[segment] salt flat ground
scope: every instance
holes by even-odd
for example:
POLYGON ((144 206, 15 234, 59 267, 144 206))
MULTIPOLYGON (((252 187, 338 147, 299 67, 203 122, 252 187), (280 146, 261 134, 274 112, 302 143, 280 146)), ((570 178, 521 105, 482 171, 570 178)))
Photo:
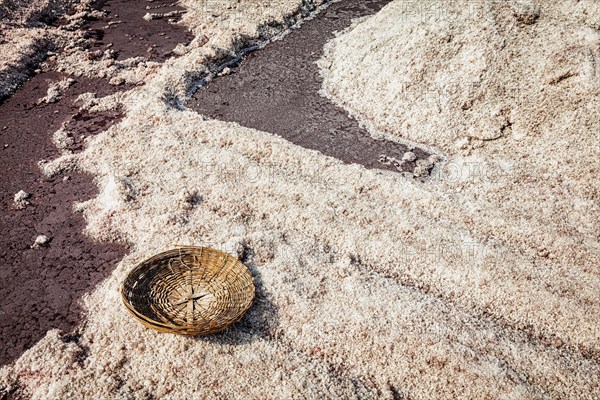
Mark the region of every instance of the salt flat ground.
POLYGON ((97 197, 75 206, 87 219, 86 233, 97 240, 128 240, 134 246, 105 281, 83 297, 84 318, 74 341, 55 329, 13 363, 1 368, 0 382, 4 390, 34 398, 414 398, 595 399, 600 397, 599 161, 600 3, 589 1, 428 2, 426 6, 395 0, 372 17, 359 20, 327 44, 318 65, 324 80, 322 94, 355 116, 373 135, 421 143, 437 150, 446 160, 425 183, 399 174, 364 169, 295 145, 273 134, 205 117, 184 107, 197 82, 209 76, 219 62, 293 24, 314 1, 204 2, 185 0, 182 22, 196 37, 189 45, 179 47, 164 64, 134 63, 122 67, 83 60, 76 51, 56 62, 68 72, 143 83, 129 91, 101 98, 83 97, 81 106, 93 112, 122 106, 125 119, 89 140, 83 153, 67 153, 40 165, 49 176, 74 168, 93 174, 100 191, 97 197), (258 300, 240 324, 213 338, 188 338, 155 333, 135 322, 120 303, 119 290, 124 277, 138 262, 176 243, 207 245, 250 256, 246 261, 256 279, 258 300))

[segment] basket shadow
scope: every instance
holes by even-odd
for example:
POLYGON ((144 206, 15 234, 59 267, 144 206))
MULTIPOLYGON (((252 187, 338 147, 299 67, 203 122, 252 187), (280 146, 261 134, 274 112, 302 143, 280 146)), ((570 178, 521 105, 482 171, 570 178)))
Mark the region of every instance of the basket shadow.
POLYGON ((271 296, 264 286, 259 269, 253 262, 243 259, 244 264, 247 266, 254 278, 255 290, 255 298, 253 303, 242 319, 225 330, 211 335, 195 337, 195 340, 201 340, 217 344, 240 345, 250 343, 258 339, 269 340, 273 337, 278 326, 278 307, 273 301, 271 296))

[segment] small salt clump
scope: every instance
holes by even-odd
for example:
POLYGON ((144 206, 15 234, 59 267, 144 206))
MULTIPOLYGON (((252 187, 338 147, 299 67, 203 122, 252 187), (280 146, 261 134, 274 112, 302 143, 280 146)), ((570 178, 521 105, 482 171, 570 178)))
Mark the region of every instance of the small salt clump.
POLYGON ((65 78, 60 81, 56 82, 52 82, 49 86, 46 96, 38 100, 38 104, 45 103, 47 104, 57 102, 60 98, 62 93, 68 89, 75 81, 71 78, 65 78))
POLYGON ((30 194, 22 190, 19 191, 19 192, 14 195, 14 203, 16 208, 18 209, 22 209, 26 207, 26 206, 30 204, 28 200, 31 196, 30 194))
POLYGON ((75 143, 70 132, 63 127, 59 128, 53 135, 53 141, 56 147, 62 150, 66 150, 75 143))
POLYGON ((35 240, 34 244, 30 247, 33 249, 39 249, 37 248, 43 247, 49 244, 51 240, 51 238, 45 235, 39 235, 35 240))
POLYGON ((416 154, 410 151, 407 151, 403 156, 402 161, 406 161, 411 162, 416 160, 417 158, 416 154))
POLYGON ((415 168, 413 173, 415 177, 422 177, 428 175, 430 171, 433 166, 433 163, 429 160, 419 160, 415 163, 417 164, 415 168))
POLYGON ((231 69, 229 67, 225 67, 218 75, 219 76, 225 76, 231 74, 231 69))

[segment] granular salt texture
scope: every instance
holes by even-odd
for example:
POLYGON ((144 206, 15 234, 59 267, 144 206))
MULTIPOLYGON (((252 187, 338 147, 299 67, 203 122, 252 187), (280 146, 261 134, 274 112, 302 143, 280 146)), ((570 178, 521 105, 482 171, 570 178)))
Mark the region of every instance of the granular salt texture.
POLYGON ((74 144, 74 139, 71 132, 70 132, 63 126, 56 131, 53 135, 53 143, 57 148, 63 152, 68 152, 68 148, 74 144))
MULTIPOLYGON (((598 325, 600 280, 591 263, 563 262, 568 251, 549 247, 553 255, 542 257, 529 251, 515 227, 501 228, 501 217, 519 226, 516 215, 503 215, 489 193, 509 180, 509 176, 499 183, 439 180, 426 184, 340 162, 292 144, 269 133, 243 128, 236 124, 209 120, 178 106, 192 82, 219 53, 209 42, 203 50, 192 50, 177 59, 169 60, 149 82, 120 98, 128 116, 119 124, 91 139, 84 152, 56 159, 50 171, 72 165, 95 175, 101 191, 97 197, 77 206, 88 222, 88 234, 98 239, 125 239, 137 245, 106 281, 84 298, 85 320, 75 341, 52 332, 15 362, 0 371, 0 387, 14 387, 33 398, 142 398, 150 395, 162 398, 206 397, 283 398, 396 398, 400 396, 418 399, 493 398, 516 399, 569 398, 592 399, 600 397, 600 370, 598 325), (206 245, 246 256, 257 285, 257 301, 242 321, 222 334, 211 338, 190 338, 161 334, 144 328, 129 316, 120 301, 119 290, 124 277, 137 263, 175 243, 206 245)), ((579 258, 597 261, 597 243, 584 231, 574 238, 572 231, 561 231, 570 240, 581 240, 590 247, 568 249, 579 258)), ((524 218, 536 197, 526 191, 513 189, 509 192, 524 218)), ((205 33, 228 26, 218 13, 215 21, 197 30, 205 33)), ((487 153, 452 156, 454 161, 486 160, 487 153)), ((222 30, 219 43, 231 43, 236 29, 222 30)), ((535 230, 545 222, 534 212, 527 221, 535 230)), ((561 201, 573 200, 571 191, 552 197, 561 201)), ((558 240, 559 231, 550 231, 549 237, 558 240)), ((476 151, 490 151, 490 143, 476 151)), ((539 232, 529 240, 539 241, 539 232)))
POLYGON ((18 209, 22 209, 31 203, 28 200, 31 196, 32 195, 22 190, 21 190, 15 194, 13 198, 14 207, 18 209))
POLYGON ((81 12, 85 6, 91 0, 0 0, 0 99, 7 97, 16 90, 19 85, 27 79, 38 64, 46 57, 48 50, 55 46, 60 47, 78 38, 79 34, 73 28, 81 24, 84 16, 81 12), (47 25, 49 19, 61 17, 65 17, 65 25, 58 27, 47 25), (65 15, 68 10, 73 10, 73 16, 65 15))
POLYGON ((70 87, 75 81, 71 78, 63 78, 62 80, 55 82, 51 82, 49 85, 46 96, 38 100, 38 104, 41 103, 53 103, 57 101, 61 97, 62 93, 70 87))
POLYGON ((597 120, 589 117, 582 120, 565 134, 564 128, 568 126, 558 119, 563 112, 566 119, 581 112, 594 110, 600 85, 599 70, 594 60, 599 57, 600 33, 597 27, 600 16, 600 3, 591 1, 534 2, 530 1, 474 2, 466 1, 432 1, 422 4, 416 2, 394 1, 381 12, 365 20, 358 21, 326 46, 325 56, 320 63, 325 80, 324 92, 371 127, 390 136, 405 138, 432 145, 451 153, 455 141, 465 136, 481 142, 503 138, 502 144, 516 146, 516 141, 536 141, 538 137, 570 136, 597 120))
POLYGON ((434 1, 423 3, 394 1, 376 15, 359 21, 326 45, 325 54, 319 64, 324 78, 323 93, 342 106, 369 128, 373 135, 383 135, 425 143, 440 149, 450 157, 446 166, 434 172, 433 184, 463 206, 457 214, 444 214, 444 220, 451 223, 460 218, 480 237, 511 245, 537 262, 553 264, 552 268, 586 286, 596 281, 600 250, 598 233, 600 229, 600 136, 600 68, 595 60, 600 59, 600 2, 563 0, 555 2, 511 1, 496 2, 434 1), (575 279, 574 270, 585 274, 575 279))
POLYGON ((311 0, 305 1, 289 0, 231 1, 182 0, 178 3, 187 9, 179 23, 186 25, 197 37, 188 45, 179 44, 172 52, 186 57, 174 57, 162 64, 150 61, 143 57, 137 57, 124 60, 115 60, 107 54, 101 55, 98 60, 80 46, 69 46, 56 61, 56 70, 70 74, 95 78, 107 78, 113 84, 129 83, 135 85, 146 83, 150 80, 162 81, 159 87, 168 89, 168 94, 162 93, 158 96, 171 96, 175 94, 183 99, 197 82, 208 75, 209 71, 215 68, 215 63, 219 63, 225 59, 232 58, 243 48, 259 44, 283 32, 288 28, 317 9, 323 3, 328 3, 323 0, 311 0))
POLYGON ((23 29, 14 28, 2 33, 0 40, 0 99, 7 97, 16 90, 18 86, 28 78, 30 68, 42 61, 44 56, 43 52, 47 44, 47 39, 42 31, 38 29, 23 29))
POLYGON ((495 398, 594 398, 600 386, 597 359, 570 349, 572 345, 593 349, 598 301, 593 292, 586 289, 569 298, 551 289, 556 285, 572 291, 578 284, 500 244, 493 247, 474 237, 461 225, 450 227, 435 221, 431 207, 445 204, 416 183, 340 163, 267 134, 216 121, 205 121, 194 113, 164 109, 159 125, 147 125, 150 115, 141 110, 96 139, 80 157, 80 165, 101 178, 101 195, 83 206, 92 236, 108 238, 121 234, 138 244, 138 249, 121 263, 114 274, 85 300, 87 319, 81 334, 88 356, 80 363, 57 366, 62 353, 51 356, 46 347, 30 349, 16 364, 3 370, 2 379, 28 388, 19 377, 28 377, 37 358, 44 357, 41 377, 29 389, 35 398, 82 396, 116 397, 151 392, 178 398, 197 394, 228 397, 240 392, 251 398, 297 396, 377 398, 397 391, 418 398, 490 397, 495 398), (258 301, 245 320, 222 336, 207 340, 165 335, 149 331, 130 318, 120 302, 119 287, 127 272, 143 259, 177 242, 221 246, 233 237, 254 254, 250 264, 257 279, 258 301), (192 210, 179 202, 183 188, 199 193, 203 199, 192 210), (138 194, 128 202, 121 180, 128 179, 138 194), (540 339, 533 341, 525 323, 541 332, 540 339), (568 347, 554 343, 562 337, 568 347))

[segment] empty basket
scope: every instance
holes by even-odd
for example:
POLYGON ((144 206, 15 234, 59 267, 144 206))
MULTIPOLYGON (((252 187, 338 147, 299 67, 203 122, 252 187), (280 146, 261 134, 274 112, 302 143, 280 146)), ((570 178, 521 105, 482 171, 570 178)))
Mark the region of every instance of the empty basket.
POLYGON ((218 250, 207 248, 190 246, 171 250, 156 255, 140 264, 129 273, 123 285, 122 296, 124 303, 130 312, 147 327, 164 332, 188 335, 203 335, 221 331, 240 319, 252 303, 255 292, 253 279, 247 267, 236 258, 218 250))

